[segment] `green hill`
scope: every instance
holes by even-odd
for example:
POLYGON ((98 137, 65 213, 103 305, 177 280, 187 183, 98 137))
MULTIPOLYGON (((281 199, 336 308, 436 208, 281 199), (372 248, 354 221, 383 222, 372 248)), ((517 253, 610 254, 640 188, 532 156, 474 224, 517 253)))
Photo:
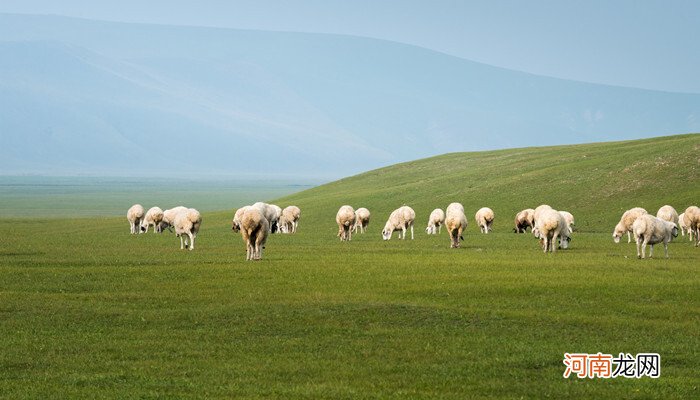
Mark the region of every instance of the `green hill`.
POLYGON ((514 214, 525 208, 533 208, 540 204, 548 204, 557 209, 570 211, 576 216, 578 228, 584 231, 611 232, 621 213, 635 206, 643 207, 654 214, 663 204, 671 204, 681 213, 687 206, 700 203, 699 173, 700 169, 700 133, 641 140, 566 146, 540 147, 469 153, 455 153, 394 165, 341 180, 277 200, 278 204, 296 204, 304 210, 304 223, 322 223, 320 219, 332 222, 339 205, 349 204, 355 207, 366 207, 372 211, 375 224, 382 223, 392 210, 403 204, 414 207, 421 227, 435 207, 444 208, 453 201, 462 202, 472 224, 473 213, 482 206, 492 207, 496 214, 495 230, 504 232, 512 227, 514 214))
POLYGON ((654 259, 637 260, 634 244, 614 244, 610 235, 623 209, 640 205, 652 212, 667 202, 680 210, 700 202, 697 174, 700 134, 617 143, 451 154, 380 169, 275 200, 281 206, 296 204, 303 210, 297 235, 271 235, 261 262, 246 262, 242 237, 230 231, 233 209, 205 214, 194 252, 179 250, 179 240, 171 234, 130 235, 125 217, 0 219, 4 231, 0 259, 0 393, 6 398, 269 398, 292 399, 333 398, 456 399, 477 398, 696 398, 700 381, 697 373, 700 344, 699 249, 681 236, 670 244, 668 260, 658 248, 654 259), (564 353, 619 354, 659 353, 661 357, 661 377, 598 379, 562 378, 564 353), (543 202, 575 214, 579 226, 569 249, 545 255, 532 235, 511 233, 514 212, 543 202), (493 234, 479 234, 471 215, 462 248, 450 249, 447 234, 428 236, 423 231, 430 210, 460 200, 470 214, 486 204, 497 212, 493 234), (336 237, 335 213, 341 204, 368 207, 374 214, 367 233, 341 243, 336 237), (417 211, 416 240, 380 240, 380 231, 389 212, 405 202, 417 211))

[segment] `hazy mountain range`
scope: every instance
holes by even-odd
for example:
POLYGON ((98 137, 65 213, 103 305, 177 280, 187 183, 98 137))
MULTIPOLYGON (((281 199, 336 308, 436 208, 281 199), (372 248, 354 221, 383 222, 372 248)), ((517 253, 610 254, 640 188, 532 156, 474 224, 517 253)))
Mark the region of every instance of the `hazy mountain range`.
POLYGON ((347 36, 117 23, 60 17, 0 14, 0 173, 96 174, 129 175, 258 174, 338 177, 388 164, 447 152, 627 139, 700 131, 700 95, 671 93, 600 85, 549 78, 493 67, 413 46, 379 40, 347 36))

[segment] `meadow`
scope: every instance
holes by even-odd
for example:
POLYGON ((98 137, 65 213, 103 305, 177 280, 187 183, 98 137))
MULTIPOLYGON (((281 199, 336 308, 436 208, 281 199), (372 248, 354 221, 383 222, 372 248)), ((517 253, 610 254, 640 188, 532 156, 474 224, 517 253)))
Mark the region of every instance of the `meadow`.
POLYGON ((637 260, 634 244, 612 242, 611 231, 624 209, 639 205, 653 213, 667 202, 680 211, 700 201, 698 182, 700 135, 685 135, 640 141, 451 154, 384 168, 272 200, 282 206, 295 204, 303 210, 298 234, 270 236, 261 262, 245 262, 245 244, 229 227, 234 209, 206 212, 195 251, 179 251, 179 240, 170 234, 130 235, 125 217, 2 218, 3 244, 0 254, 0 396, 7 398, 492 398, 696 398, 699 392, 700 306, 699 249, 679 235, 669 247, 669 260, 658 247, 654 259, 637 260), (563 353, 660 353, 661 378, 564 379, 563 353), (544 255, 531 234, 512 234, 512 218, 518 210, 544 203, 573 212, 578 227, 569 250, 544 255), (461 249, 450 249, 448 235, 428 236, 423 231, 430 211, 454 201, 463 202, 470 221, 461 249), (342 204, 367 207, 373 213, 368 232, 343 243, 336 238, 335 213, 342 204), (415 240, 381 240, 380 232, 389 213, 405 202, 417 211, 415 240), (497 212, 493 234, 479 234, 472 213, 485 204, 497 212))

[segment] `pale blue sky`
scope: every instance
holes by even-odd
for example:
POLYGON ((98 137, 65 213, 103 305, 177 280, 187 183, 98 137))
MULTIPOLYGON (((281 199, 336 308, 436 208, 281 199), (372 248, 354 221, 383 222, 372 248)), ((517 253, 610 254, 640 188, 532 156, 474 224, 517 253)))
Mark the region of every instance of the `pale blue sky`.
POLYGON ((359 35, 413 44, 493 65, 549 76, 599 83, 661 90, 700 93, 700 1, 680 0, 654 0, 522 1, 508 0, 486 1, 427 0, 423 1, 397 0, 300 0, 296 1, 254 0, 239 1, 205 0, 192 1, 160 0, 81 1, 77 0, 1 0, 0 12, 17 13, 51 14, 117 21, 208 26, 269 30, 317 32, 359 35))

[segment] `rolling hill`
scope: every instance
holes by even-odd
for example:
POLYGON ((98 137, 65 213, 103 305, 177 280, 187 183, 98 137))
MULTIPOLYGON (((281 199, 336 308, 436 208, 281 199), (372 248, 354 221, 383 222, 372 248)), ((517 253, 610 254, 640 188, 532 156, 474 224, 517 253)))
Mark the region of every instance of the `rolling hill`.
POLYGON ((4 173, 187 175, 283 175, 337 177, 395 163, 448 152, 628 139, 700 131, 700 95, 649 91, 560 80, 492 67, 409 45, 366 38, 332 35, 115 23, 58 17, 4 14, 0 16, 0 130, 4 146, 0 147, 0 169, 4 173))
POLYGON ((525 208, 533 208, 540 204, 549 204, 557 209, 568 210, 576 216, 579 230, 591 232, 611 232, 621 213, 637 205, 655 213, 663 204, 670 204, 682 212, 687 206, 700 203, 698 173, 700 169, 700 133, 631 141, 548 147, 537 147, 466 153, 455 153, 413 161, 371 171, 324 185, 276 200, 280 204, 295 204, 304 209, 316 210, 318 214, 306 213, 303 219, 311 219, 311 223, 333 225, 335 213, 340 205, 349 204, 355 207, 366 207, 374 212, 374 224, 382 225, 390 212, 402 204, 409 204, 416 210, 419 227, 427 223, 428 214, 436 207, 443 208, 454 201, 463 203, 472 226, 474 211, 486 205, 496 212, 495 230, 507 231, 512 227, 514 214, 525 208))
MULTIPOLYGON (((697 272, 699 249, 680 236, 670 244, 670 258, 636 259, 634 244, 614 244, 609 234, 623 209, 640 205, 653 212, 666 202, 680 209, 700 202, 698 185, 700 134, 621 142, 448 154, 374 170, 272 201, 282 206, 295 203, 303 209, 298 234, 269 236, 262 262, 246 262, 242 236, 231 231, 232 209, 205 213, 194 252, 179 250, 179 240, 172 234, 130 235, 125 217, 0 218, 6 229, 0 255, 0 370, 0 392, 11 399, 61 398, 334 398, 441 399, 490 398, 694 398, 698 389, 697 350, 700 346, 700 276, 697 272), (661 358, 660 378, 562 378, 566 352, 591 354, 658 353, 661 358), (545 255, 531 234, 512 234, 512 216, 519 209, 543 202, 574 212, 579 229, 569 249, 545 255), (460 249, 450 249, 447 234, 431 236, 421 232, 430 211, 453 201, 463 202, 469 214, 485 204, 497 211, 493 234, 480 234, 471 219, 460 249), (367 233, 342 243, 336 238, 335 211, 343 204, 368 207, 374 214, 367 233), (381 241, 379 232, 388 213, 403 202, 417 210, 416 239, 381 241)), ((141 198, 124 199, 124 209, 141 198)))

